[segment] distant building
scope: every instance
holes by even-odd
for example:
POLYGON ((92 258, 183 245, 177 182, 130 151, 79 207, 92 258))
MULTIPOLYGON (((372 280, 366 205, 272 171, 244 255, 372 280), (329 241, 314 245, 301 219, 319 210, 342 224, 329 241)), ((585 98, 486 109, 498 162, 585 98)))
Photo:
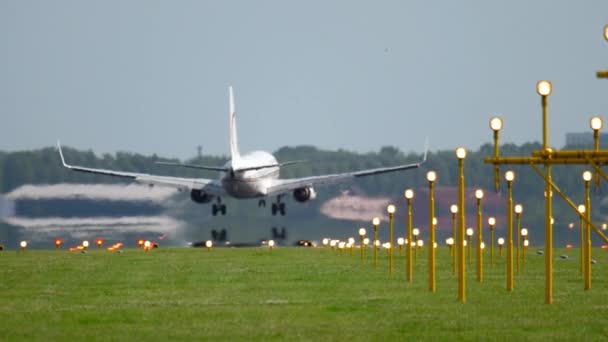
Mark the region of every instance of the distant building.
MULTIPOLYGON (((574 133, 566 133, 566 146, 571 146, 593 148, 593 132, 582 132, 574 133)), ((608 134, 604 133, 600 133, 600 144, 602 148, 608 146, 608 134)))
POLYGON ((1 195, 0 196, 0 219, 12 216, 15 214, 15 203, 12 201, 1 195))

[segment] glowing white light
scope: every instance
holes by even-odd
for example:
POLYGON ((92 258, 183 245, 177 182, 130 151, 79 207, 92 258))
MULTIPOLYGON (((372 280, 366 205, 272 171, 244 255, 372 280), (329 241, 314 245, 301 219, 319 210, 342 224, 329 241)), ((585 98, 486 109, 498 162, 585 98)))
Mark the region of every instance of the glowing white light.
POLYGON ((428 171, 426 177, 427 177, 427 181, 432 182, 436 181, 437 177, 437 175, 435 171, 428 171))
POLYGON ((552 85, 550 81, 544 80, 540 80, 542 81, 538 81, 537 86, 537 93, 542 96, 548 96, 551 94, 552 90, 552 85))
POLYGON ((503 126, 503 122, 501 118, 499 117, 494 117, 490 119, 490 128, 494 131, 499 131, 501 130, 503 126))
POLYGON ((396 208, 393 204, 389 204, 387 208, 387 212, 390 214, 394 214, 396 210, 396 208))
POLYGON ((501 245, 505 244, 504 243, 504 238, 499 238, 498 240, 498 244, 501 245))
POLYGON ((207 240, 205 244, 205 245, 207 248, 211 248, 213 246, 213 242, 211 240, 207 240))
POLYGON ((456 155, 458 159, 462 159, 466 158, 466 156, 467 152, 465 148, 461 147, 460 147, 456 149, 456 155))
POLYGON ((496 222, 496 219, 493 217, 489 217, 488 220, 488 224, 491 226, 495 226, 496 222))
POLYGON ((414 196, 414 191, 411 189, 407 189, 404 194, 406 199, 412 199, 414 196))
POLYGON ((378 226, 380 223, 380 219, 378 217, 374 217, 372 220, 372 224, 375 226, 378 226))
POLYGON ((405 241, 404 238, 398 238, 397 241, 398 245, 400 246, 404 245, 405 241))
POLYGON ((454 204, 450 206, 450 212, 453 214, 457 214, 458 212, 458 206, 454 204))

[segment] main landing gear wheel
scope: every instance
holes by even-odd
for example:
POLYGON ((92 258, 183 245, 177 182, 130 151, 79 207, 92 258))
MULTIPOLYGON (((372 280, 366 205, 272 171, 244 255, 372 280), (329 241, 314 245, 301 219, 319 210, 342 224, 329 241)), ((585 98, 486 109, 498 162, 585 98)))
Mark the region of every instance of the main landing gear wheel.
POLYGON ((213 204, 212 209, 212 215, 215 216, 219 213, 221 213, 222 216, 226 215, 227 209, 225 204, 213 204))
POLYGON ((277 213, 280 213, 281 216, 284 216, 286 213, 285 203, 273 203, 271 209, 273 217, 277 215, 277 213))

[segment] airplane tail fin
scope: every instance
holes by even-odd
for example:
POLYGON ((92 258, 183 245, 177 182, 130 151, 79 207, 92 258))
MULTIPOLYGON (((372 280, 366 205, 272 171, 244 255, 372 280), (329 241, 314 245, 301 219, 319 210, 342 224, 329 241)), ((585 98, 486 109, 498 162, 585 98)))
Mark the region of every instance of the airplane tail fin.
POLYGON ((237 169, 239 165, 240 161, 240 155, 238 147, 237 133, 236 124, 236 117, 235 106, 234 102, 233 89, 231 85, 229 88, 229 94, 230 116, 230 143, 231 161, 231 165, 233 169, 237 169))

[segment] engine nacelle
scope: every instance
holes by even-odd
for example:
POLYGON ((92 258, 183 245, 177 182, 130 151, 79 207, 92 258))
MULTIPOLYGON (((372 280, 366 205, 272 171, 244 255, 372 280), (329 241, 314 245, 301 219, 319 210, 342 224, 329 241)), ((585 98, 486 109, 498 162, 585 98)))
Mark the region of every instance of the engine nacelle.
POLYGON ((305 202, 313 199, 316 198, 316 191, 311 187, 304 187, 296 189, 295 189, 293 193, 294 199, 299 202, 305 202))
POLYGON ((211 201, 213 196, 210 195, 206 193, 201 190, 196 189, 192 189, 194 190, 191 190, 190 196, 192 200, 193 201, 197 203, 207 203, 211 201))

